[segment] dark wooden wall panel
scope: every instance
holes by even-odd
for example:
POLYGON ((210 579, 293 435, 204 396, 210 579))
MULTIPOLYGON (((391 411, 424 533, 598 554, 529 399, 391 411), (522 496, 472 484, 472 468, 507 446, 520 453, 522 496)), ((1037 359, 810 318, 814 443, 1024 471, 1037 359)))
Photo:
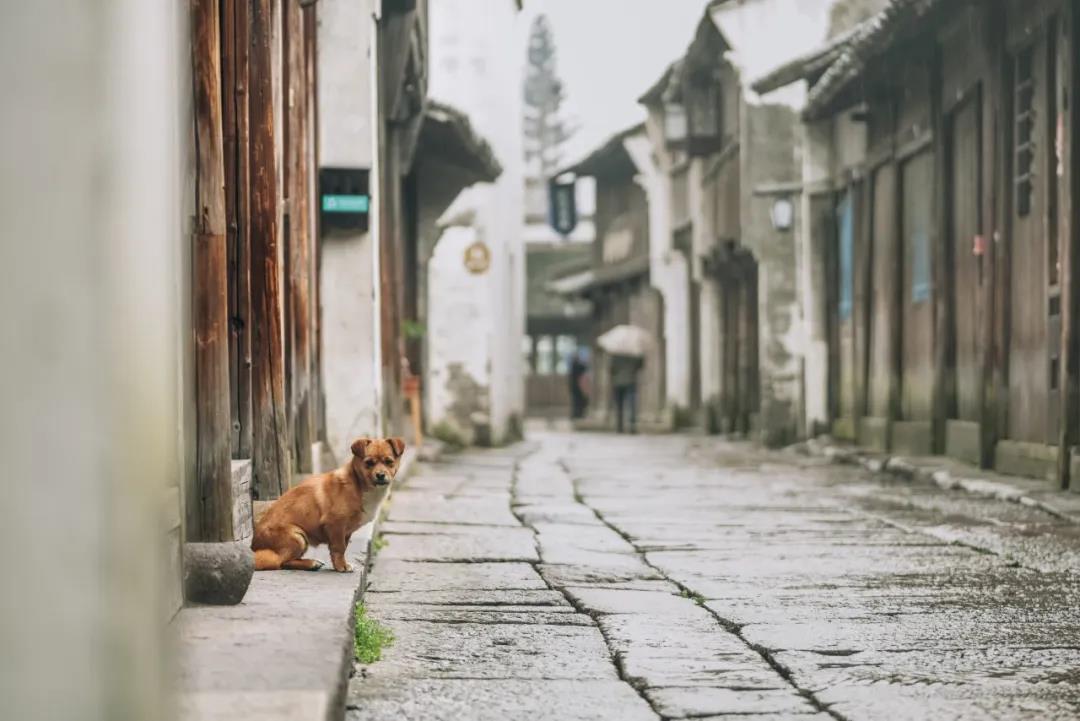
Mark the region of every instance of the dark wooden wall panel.
POLYGON ((901 230, 903 239, 902 286, 900 290, 902 343, 901 415, 906 420, 930 421, 932 416, 932 391, 934 384, 934 336, 933 237, 933 185, 934 155, 925 150, 902 164, 902 205, 901 230))
POLYGON ((875 171, 873 180, 871 285, 870 292, 870 337, 868 379, 868 415, 885 418, 891 417, 894 373, 896 355, 894 310, 897 293, 898 273, 896 193, 896 166, 887 162, 875 171))

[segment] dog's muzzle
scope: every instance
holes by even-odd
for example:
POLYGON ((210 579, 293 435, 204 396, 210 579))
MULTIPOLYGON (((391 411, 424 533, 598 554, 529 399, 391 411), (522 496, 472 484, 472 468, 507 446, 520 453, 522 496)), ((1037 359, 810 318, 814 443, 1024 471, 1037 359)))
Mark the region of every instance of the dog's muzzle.
POLYGON ((377 474, 374 479, 374 484, 377 486, 385 486, 390 484, 391 479, 388 475, 384 474, 377 474))

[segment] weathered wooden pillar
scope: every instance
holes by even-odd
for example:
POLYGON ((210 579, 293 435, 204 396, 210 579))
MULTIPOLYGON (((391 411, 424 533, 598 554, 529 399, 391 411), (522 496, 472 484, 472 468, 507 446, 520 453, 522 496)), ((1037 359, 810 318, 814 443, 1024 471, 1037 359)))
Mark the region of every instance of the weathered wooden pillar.
POLYGON ((989 277, 987 327, 985 331, 990 342, 986 346, 987 371, 984 382, 985 401, 983 407, 983 466, 994 466, 996 444, 1007 428, 1008 396, 1009 326, 1011 238, 1010 212, 1013 194, 1012 171, 1012 96, 1010 58, 1005 49, 1004 4, 996 3, 993 9, 987 13, 989 45, 996 54, 991 73, 992 137, 992 206, 993 228, 987 256, 989 277))
POLYGON ((1063 115, 1059 126, 1062 130, 1061 162, 1065 171, 1061 181, 1061 197, 1067 200, 1062 204, 1061 225, 1060 277, 1062 300, 1061 380, 1061 401, 1058 465, 1058 478, 1063 488, 1080 489, 1080 478, 1072 478, 1071 451, 1080 441, 1080 326, 1080 284, 1077 279, 1080 272, 1080 204, 1075 197, 1076 178, 1080 170, 1080 145, 1077 141, 1076 115, 1073 109, 1080 90, 1080 77, 1074 64, 1064 59, 1075 57, 1078 21, 1075 4, 1066 5, 1062 22, 1066 30, 1063 46, 1059 52, 1059 72, 1066 84, 1068 98, 1072 98, 1072 103, 1058 103, 1063 115))
POLYGON ((284 39, 284 96, 287 100, 285 112, 285 148, 284 175, 287 212, 286 258, 287 264, 287 327, 289 418, 295 445, 293 449, 299 471, 311 472, 310 451, 314 439, 310 399, 311 355, 310 330, 310 236, 308 230, 308 199, 306 162, 307 150, 306 106, 307 98, 302 12, 298 0, 286 0, 283 9, 284 39))
POLYGON ((231 541, 234 537, 230 454, 229 362, 226 233, 221 95, 219 0, 192 0, 191 8, 196 160, 196 215, 192 254, 193 295, 192 319, 195 339, 196 431, 196 497, 187 503, 187 536, 190 541, 231 541))
POLYGON ((943 105, 943 71, 941 50, 936 46, 931 64, 930 103, 934 160, 932 201, 933 212, 931 241, 934 315, 933 385, 931 405, 931 450, 935 453, 946 453, 946 428, 951 409, 955 406, 956 389, 955 374, 952 370, 955 356, 955 318, 954 297, 955 267, 952 250, 954 245, 948 229, 948 206, 945 199, 949 186, 947 179, 948 168, 947 159, 948 149, 945 112, 943 105))
POLYGON ((304 57, 305 62, 308 153, 306 163, 308 175, 308 229, 312 257, 310 266, 311 350, 311 401, 315 438, 326 441, 325 409, 323 400, 321 352, 321 319, 319 294, 321 267, 321 256, 318 243, 318 207, 317 184, 319 162, 317 77, 317 5, 307 4, 303 8, 304 57))
POLYGON ((285 418, 284 379, 281 320, 281 293, 279 281, 279 244, 277 216, 277 179, 276 175, 272 46, 272 18, 269 0, 250 0, 249 115, 251 195, 250 199, 252 344, 252 435, 253 485, 255 495, 262 500, 275 498, 288 488, 288 430, 285 418))
POLYGON ((222 0, 222 99, 225 158, 228 269, 230 402, 232 433, 232 452, 234 458, 251 458, 251 436, 250 268, 249 155, 248 109, 247 85, 249 45, 247 0, 222 0))

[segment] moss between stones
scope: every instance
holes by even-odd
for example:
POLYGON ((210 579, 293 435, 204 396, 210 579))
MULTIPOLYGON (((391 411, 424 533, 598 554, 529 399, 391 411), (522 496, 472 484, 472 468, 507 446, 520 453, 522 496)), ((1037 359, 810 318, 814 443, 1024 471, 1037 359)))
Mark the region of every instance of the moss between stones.
POLYGON ((357 661, 363 664, 370 664, 380 660, 383 649, 393 644, 394 636, 391 630, 368 616, 364 603, 358 603, 355 608, 354 654, 357 661))

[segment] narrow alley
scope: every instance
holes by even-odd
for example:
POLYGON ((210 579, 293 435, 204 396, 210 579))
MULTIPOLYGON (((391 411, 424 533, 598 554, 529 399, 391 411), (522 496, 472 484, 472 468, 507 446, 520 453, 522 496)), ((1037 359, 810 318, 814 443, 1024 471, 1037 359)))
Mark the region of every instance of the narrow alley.
POLYGON ((888 482, 857 469, 787 452, 763 452, 748 445, 692 436, 637 437, 544 433, 509 449, 465 453, 422 467, 393 495, 366 597, 369 612, 392 629, 397 639, 377 664, 356 667, 348 695, 348 719, 515 719, 791 718, 796 719, 1067 719, 1080 713, 1080 608, 1075 574, 1080 527, 1037 509, 916 484, 888 482))
POLYGON ((1080 719, 1080 0, 33 0, 0 9, 0 68, 8 70, 0 119, 0 304, 5 309, 0 451, 7 470, 0 547, 17 551, 0 582, 0 721, 628 721, 693 719, 834 721, 1080 719))

